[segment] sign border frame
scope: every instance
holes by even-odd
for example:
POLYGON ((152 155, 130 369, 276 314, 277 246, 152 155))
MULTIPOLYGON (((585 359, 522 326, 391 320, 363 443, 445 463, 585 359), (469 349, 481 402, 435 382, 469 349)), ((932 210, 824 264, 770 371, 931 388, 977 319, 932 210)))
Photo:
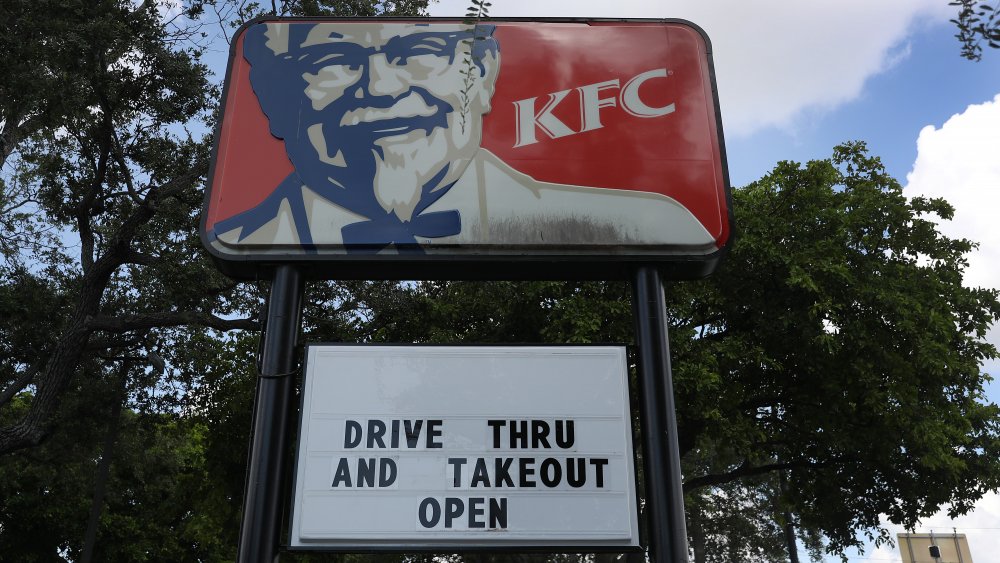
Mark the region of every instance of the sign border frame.
POLYGON ((715 271, 728 252, 736 237, 732 193, 712 45, 707 33, 699 26, 684 18, 557 18, 506 17, 484 18, 483 22, 512 23, 575 23, 674 24, 686 26, 699 34, 704 42, 719 152, 729 236, 721 248, 704 255, 653 253, 624 255, 559 252, 518 254, 516 249, 508 254, 443 254, 349 255, 327 254, 226 254, 218 251, 207 237, 207 219, 226 105, 231 85, 229 79, 236 53, 236 38, 252 25, 268 21, 389 22, 456 23, 464 20, 454 17, 386 17, 370 18, 348 17, 287 17, 265 16, 247 21, 234 32, 229 52, 218 120, 214 129, 211 156, 198 230, 202 245, 220 271, 234 279, 249 280, 271 277, 279 265, 295 265, 307 279, 448 280, 588 280, 627 279, 636 266, 652 265, 661 270, 667 279, 690 280, 703 278, 715 271))

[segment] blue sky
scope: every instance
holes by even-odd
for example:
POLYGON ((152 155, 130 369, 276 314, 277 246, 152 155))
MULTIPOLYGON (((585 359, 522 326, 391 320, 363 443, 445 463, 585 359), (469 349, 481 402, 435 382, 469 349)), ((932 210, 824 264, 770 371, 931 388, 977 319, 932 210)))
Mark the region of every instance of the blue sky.
POLYGON ((749 134, 727 136, 727 145, 732 183, 738 187, 762 176, 777 160, 803 161, 828 156, 833 145, 846 140, 865 140, 872 153, 880 156, 891 175, 904 182, 917 157, 917 139, 921 130, 928 125, 940 127, 953 115, 964 112, 968 106, 992 100, 1000 91, 1000 51, 989 53, 979 64, 960 58, 952 27, 946 21, 937 25, 922 25, 893 51, 901 59, 886 70, 868 78, 858 96, 834 107, 814 107, 805 109, 788 123, 762 127, 749 134))
MULTIPOLYGON (((992 225, 1000 207, 1000 50, 986 51, 983 62, 973 63, 960 58, 947 0, 761 0, 753 2, 742 0, 576 0, 572 2, 535 0, 492 0, 491 17, 638 17, 688 19, 705 29, 713 43, 732 184, 738 187, 759 178, 781 160, 805 161, 829 157, 832 147, 846 140, 863 140, 905 187, 904 194, 946 197, 957 208, 955 219, 940 226, 946 234, 978 240, 982 248, 971 257, 966 279, 969 285, 1000 288, 1000 230, 992 225)), ((926 519, 917 531, 951 532, 952 526, 967 534, 975 560, 986 561, 1000 551, 1000 496, 991 493, 979 503, 974 513, 952 521, 942 514, 926 519)), ((440 0, 431 6, 432 16, 461 16, 469 2, 462 0, 440 0)), ((869 548, 863 556, 850 557, 852 561, 902 561, 897 548, 869 548)), ((989 388, 989 399, 1000 403, 1000 383, 989 388)), ((1000 377, 1000 363, 994 362, 983 369, 1000 377)), ((1000 328, 989 334, 990 341, 1000 344, 1000 328)))

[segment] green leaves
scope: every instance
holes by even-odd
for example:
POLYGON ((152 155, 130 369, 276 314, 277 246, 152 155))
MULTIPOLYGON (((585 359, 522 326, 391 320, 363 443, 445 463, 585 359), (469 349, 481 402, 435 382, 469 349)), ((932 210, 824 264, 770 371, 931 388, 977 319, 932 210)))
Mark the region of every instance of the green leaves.
POLYGON ((492 4, 483 0, 470 0, 471 4, 467 9, 463 23, 471 28, 472 37, 462 41, 464 53, 463 68, 461 72, 463 78, 462 89, 460 93, 461 110, 460 115, 460 129, 464 134, 466 127, 471 105, 471 93, 477 77, 474 71, 478 62, 475 58, 474 51, 474 42, 486 40, 480 31, 479 23, 488 16, 489 9, 492 4))
MULTIPOLYGON (((974 247, 970 241, 944 237, 927 215, 950 216, 951 208, 941 200, 906 199, 900 186, 860 142, 837 146, 831 159, 803 164, 784 162, 763 178, 733 193, 739 236, 722 270, 704 282, 717 318, 704 337, 682 345, 684 350, 714 345, 722 382, 715 388, 720 418, 706 419, 702 413, 681 408, 681 417, 703 428, 696 452, 701 456, 727 445, 731 461, 716 458, 707 474, 740 476, 740 464, 760 465, 775 459, 791 465, 788 501, 795 506, 802 525, 826 535, 834 549, 854 544, 858 530, 878 530, 877 514, 887 514, 898 523, 912 525, 919 516, 948 502, 971 503, 980 488, 967 483, 998 483, 996 405, 983 404, 981 360, 996 357, 996 350, 982 339, 986 327, 1000 316, 996 291, 962 287, 965 254, 974 247)), ((681 394, 677 402, 683 406, 690 398, 681 394)), ((681 360, 677 373, 687 373, 681 360)))
POLYGON ((950 6, 955 6, 959 8, 956 18, 949 20, 957 27, 958 33, 954 36, 961 42, 961 54, 964 58, 974 61, 979 61, 982 57, 982 42, 985 41, 990 48, 1000 48, 1000 10, 984 1, 976 0, 956 0, 948 2, 950 6))
POLYGON ((492 5, 491 3, 484 0, 470 0, 471 4, 467 8, 466 13, 466 17, 473 21, 463 22, 470 25, 476 25, 483 17, 487 17, 489 9, 492 5))

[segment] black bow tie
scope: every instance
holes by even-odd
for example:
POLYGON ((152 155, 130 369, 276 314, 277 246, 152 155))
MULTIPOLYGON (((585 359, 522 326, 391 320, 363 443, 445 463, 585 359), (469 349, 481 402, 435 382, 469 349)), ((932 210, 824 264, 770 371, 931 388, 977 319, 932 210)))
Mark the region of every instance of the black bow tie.
POLYGON ((408 252, 423 253, 415 237, 436 238, 459 234, 461 230, 461 218, 458 210, 423 213, 413 216, 408 222, 398 218, 394 211, 382 216, 344 226, 341 231, 346 250, 351 254, 371 254, 376 253, 390 245, 404 246, 408 252))

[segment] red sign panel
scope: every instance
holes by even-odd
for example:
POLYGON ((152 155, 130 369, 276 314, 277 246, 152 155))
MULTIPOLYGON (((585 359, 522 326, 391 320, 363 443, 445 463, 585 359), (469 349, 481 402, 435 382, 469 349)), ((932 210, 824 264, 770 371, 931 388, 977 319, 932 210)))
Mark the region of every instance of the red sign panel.
POLYGON ((224 270, 235 275, 251 275, 264 265, 297 261, 325 271, 398 276, 425 273, 432 277, 477 277, 465 267, 522 278, 546 263, 557 276, 607 277, 608 269, 586 276, 595 263, 614 265, 637 261, 680 267, 681 275, 704 275, 714 267, 730 239, 729 197, 717 102, 707 38, 689 23, 669 21, 600 21, 488 22, 473 26, 433 20, 264 20, 243 27, 234 39, 223 112, 202 223, 202 239, 224 270), (525 275, 509 273, 510 265, 526 261, 525 275))

